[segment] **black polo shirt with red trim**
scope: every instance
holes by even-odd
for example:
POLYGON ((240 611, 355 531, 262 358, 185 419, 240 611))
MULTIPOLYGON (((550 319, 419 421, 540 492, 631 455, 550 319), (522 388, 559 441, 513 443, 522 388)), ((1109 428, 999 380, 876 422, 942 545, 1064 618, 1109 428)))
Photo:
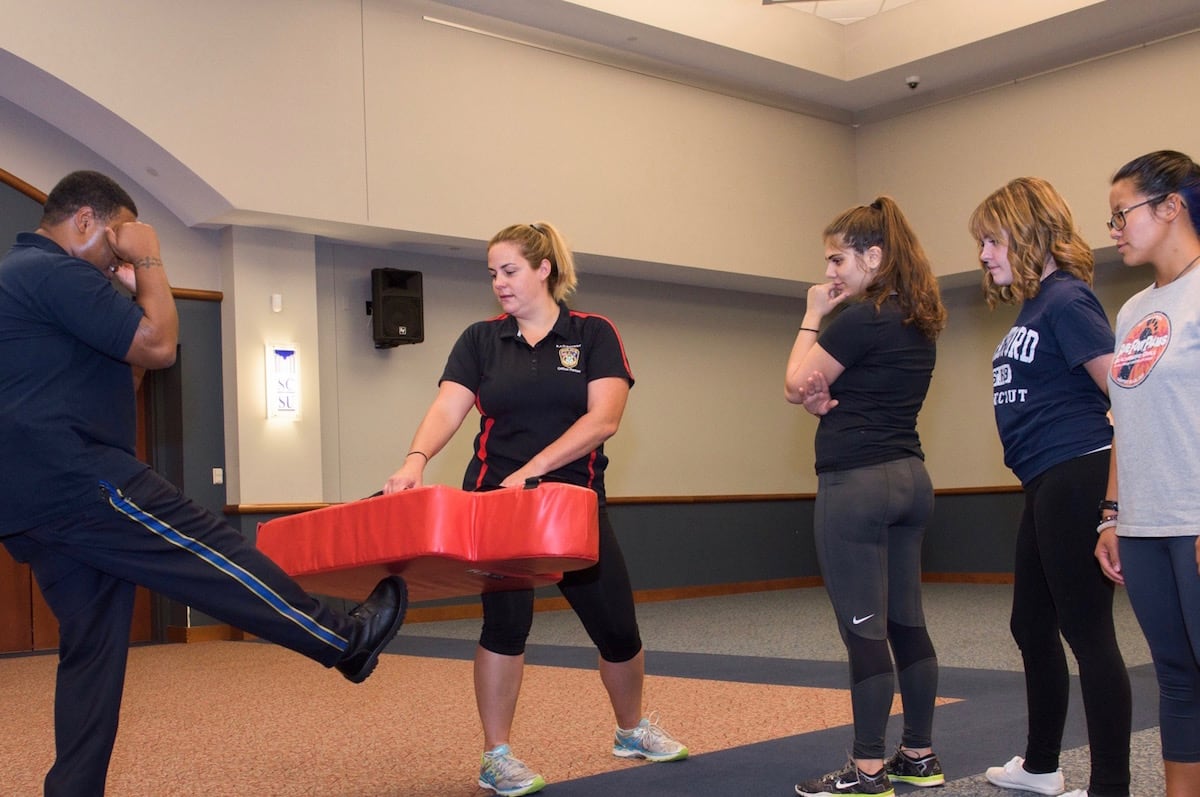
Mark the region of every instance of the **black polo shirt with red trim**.
MULTIPOLYGON (((481 425, 474 442, 474 454, 464 476, 463 489, 475 490, 495 487, 560 436, 587 411, 589 381, 616 376, 627 380, 632 387, 634 381, 620 336, 612 322, 601 316, 574 311, 560 303, 560 315, 551 331, 534 347, 520 336, 516 319, 506 314, 470 325, 462 334, 452 350, 440 381, 450 380, 474 392, 481 425)), ((551 472, 543 478, 592 488, 604 503, 604 472, 608 463, 602 445, 590 453, 551 472)))

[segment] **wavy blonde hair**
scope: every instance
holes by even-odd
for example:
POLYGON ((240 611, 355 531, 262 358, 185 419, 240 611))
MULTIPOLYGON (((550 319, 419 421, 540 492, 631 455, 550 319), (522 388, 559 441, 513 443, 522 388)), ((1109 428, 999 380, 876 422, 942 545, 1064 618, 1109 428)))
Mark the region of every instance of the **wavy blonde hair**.
POLYGON ((1048 257, 1062 270, 1092 285, 1094 270, 1094 254, 1078 231, 1067 202, 1048 181, 1035 177, 1022 177, 1013 180, 987 197, 971 214, 967 227, 977 242, 988 238, 1008 245, 1008 258, 1012 273, 1012 285, 997 286, 985 266, 982 286, 989 306, 994 309, 997 303, 1016 304, 1039 295, 1043 271, 1048 257))

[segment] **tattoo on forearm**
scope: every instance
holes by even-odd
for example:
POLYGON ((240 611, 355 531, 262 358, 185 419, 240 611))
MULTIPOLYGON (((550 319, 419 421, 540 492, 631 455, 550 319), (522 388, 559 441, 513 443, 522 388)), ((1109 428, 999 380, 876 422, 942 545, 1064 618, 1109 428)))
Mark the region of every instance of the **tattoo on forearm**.
POLYGON ((156 267, 162 267, 162 262, 160 258, 151 256, 147 256, 138 260, 132 265, 136 268, 146 269, 156 267))

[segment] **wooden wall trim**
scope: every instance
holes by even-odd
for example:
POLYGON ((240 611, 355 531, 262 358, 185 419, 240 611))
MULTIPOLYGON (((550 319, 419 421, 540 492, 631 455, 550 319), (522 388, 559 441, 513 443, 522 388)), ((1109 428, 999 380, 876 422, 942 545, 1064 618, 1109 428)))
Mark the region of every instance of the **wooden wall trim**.
POLYGON ((172 287, 172 295, 177 299, 183 299, 200 301, 223 302, 223 293, 219 291, 214 291, 197 289, 177 288, 172 287))
POLYGON ((984 584, 1014 584, 1013 572, 996 572, 994 573, 924 573, 921 580, 925 583, 961 583, 984 584))
POLYGON ((678 505, 716 503, 755 503, 789 501, 813 499, 816 494, 742 494, 738 495, 706 495, 684 496, 641 496, 607 497, 607 504, 614 505, 674 504, 678 505))
POLYGON ((280 515, 295 514, 328 507, 334 504, 314 502, 316 503, 291 503, 226 505, 223 510, 224 514, 232 515, 276 514, 280 515))
MULTIPOLYGON (((751 494, 729 495, 610 497, 606 501, 611 505, 682 505, 716 503, 754 503, 811 500, 815 499, 815 493, 796 493, 792 494, 751 494)), ((293 514, 335 505, 331 503, 312 502, 308 503, 247 504, 226 505, 223 510, 226 515, 276 514, 293 514)), ((935 496, 965 496, 1021 493, 1023 489, 1018 485, 936 489, 935 496)))
POLYGON ((44 205, 47 198, 46 194, 25 181, 0 167, 0 183, 7 185, 34 200, 40 204, 44 205))
MULTIPOLYGON (((612 505, 728 503, 752 503, 805 500, 814 500, 816 493, 792 493, 790 494, 747 494, 725 495, 669 496, 644 496, 608 497, 607 502, 612 505)), ((935 489, 935 496, 962 495, 985 495, 1019 493, 1023 491, 1021 485, 1003 485, 1001 486, 987 486, 935 489)))
POLYGON ((935 496, 960 495, 986 495, 1023 493, 1023 486, 1019 485, 1009 485, 982 487, 969 487, 953 488, 935 489, 935 496))

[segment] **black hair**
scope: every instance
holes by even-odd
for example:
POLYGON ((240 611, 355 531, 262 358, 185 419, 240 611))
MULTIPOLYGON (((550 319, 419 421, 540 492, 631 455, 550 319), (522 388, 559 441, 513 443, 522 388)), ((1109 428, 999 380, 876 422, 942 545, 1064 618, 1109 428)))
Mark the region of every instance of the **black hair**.
POLYGON ((1160 150, 1137 157, 1121 167, 1110 181, 1114 183, 1128 179, 1139 194, 1157 199, 1150 205, 1157 206, 1169 193, 1176 193, 1183 197, 1193 228, 1200 234, 1200 166, 1188 156, 1180 152, 1171 150, 1160 150))
POLYGON ((70 217, 82 207, 91 207, 98 219, 104 221, 111 219, 122 209, 127 209, 136 216, 138 212, 136 205, 127 192, 113 180, 105 175, 95 171, 81 170, 70 173, 62 178, 50 192, 45 203, 41 226, 53 226, 70 217))

